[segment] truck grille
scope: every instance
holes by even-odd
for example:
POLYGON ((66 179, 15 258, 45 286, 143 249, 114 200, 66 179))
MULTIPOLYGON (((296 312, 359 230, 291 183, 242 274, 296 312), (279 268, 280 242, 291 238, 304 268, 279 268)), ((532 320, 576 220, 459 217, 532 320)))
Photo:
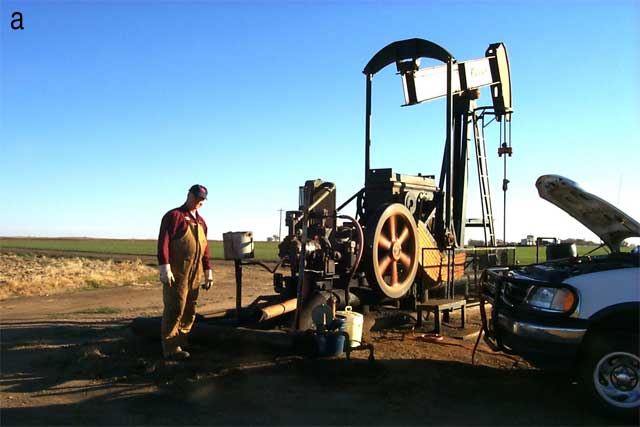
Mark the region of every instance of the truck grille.
POLYGON ((502 293, 502 298, 504 302, 511 306, 515 306, 519 305, 523 303, 528 294, 529 290, 531 286, 525 284, 509 282, 505 282, 502 293))

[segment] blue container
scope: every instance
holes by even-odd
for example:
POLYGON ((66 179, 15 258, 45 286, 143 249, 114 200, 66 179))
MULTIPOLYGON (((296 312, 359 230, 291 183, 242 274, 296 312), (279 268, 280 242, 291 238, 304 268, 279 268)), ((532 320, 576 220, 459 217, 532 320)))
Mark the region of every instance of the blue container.
POLYGON ((339 331, 343 332, 345 331, 346 319, 344 318, 336 318, 330 322, 328 326, 328 329, 332 331, 339 331))
POLYGON ((345 337, 331 332, 343 331, 345 323, 343 319, 335 319, 328 325, 329 327, 327 332, 318 332, 315 337, 317 348, 317 353, 319 357, 341 356, 344 350, 345 337))

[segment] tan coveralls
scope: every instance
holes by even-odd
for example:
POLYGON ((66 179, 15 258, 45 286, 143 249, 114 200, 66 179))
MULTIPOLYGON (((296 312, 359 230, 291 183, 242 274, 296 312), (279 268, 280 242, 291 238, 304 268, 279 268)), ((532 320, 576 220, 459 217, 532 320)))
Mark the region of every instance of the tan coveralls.
POLYGON ((188 221, 188 228, 182 237, 171 240, 169 248, 169 261, 175 281, 168 284, 163 284, 163 296, 164 308, 161 326, 161 332, 163 353, 165 357, 178 351, 179 347, 187 344, 187 335, 190 331, 195 320, 196 312, 196 303, 203 270, 202 263, 202 256, 208 243, 202 226, 195 221, 188 221))

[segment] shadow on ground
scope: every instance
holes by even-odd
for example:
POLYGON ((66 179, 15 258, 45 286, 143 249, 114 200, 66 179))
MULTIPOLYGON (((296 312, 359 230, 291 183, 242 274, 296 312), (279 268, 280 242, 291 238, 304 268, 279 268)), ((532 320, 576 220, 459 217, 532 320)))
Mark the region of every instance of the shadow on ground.
POLYGON ((1 425, 364 425, 611 425, 618 422, 589 412, 575 385, 561 378, 534 370, 498 369, 447 361, 394 359, 371 362, 361 359, 348 361, 343 358, 319 360, 261 352, 254 348, 202 346, 192 349, 193 358, 184 363, 165 363, 159 359, 159 343, 140 339, 131 334, 126 322, 89 323, 57 322, 15 323, 2 325, 1 355, 3 407, 0 418, 1 425), (13 396, 12 403, 7 406, 5 396, 13 396))

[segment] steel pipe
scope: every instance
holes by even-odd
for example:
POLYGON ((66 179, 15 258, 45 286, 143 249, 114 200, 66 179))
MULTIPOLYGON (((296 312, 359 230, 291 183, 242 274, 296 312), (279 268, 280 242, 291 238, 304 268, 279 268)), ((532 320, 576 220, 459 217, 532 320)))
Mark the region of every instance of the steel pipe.
POLYGON ((288 300, 287 300, 280 303, 261 308, 261 313, 260 322, 275 318, 284 314, 291 312, 297 308, 297 298, 293 298, 288 300))

